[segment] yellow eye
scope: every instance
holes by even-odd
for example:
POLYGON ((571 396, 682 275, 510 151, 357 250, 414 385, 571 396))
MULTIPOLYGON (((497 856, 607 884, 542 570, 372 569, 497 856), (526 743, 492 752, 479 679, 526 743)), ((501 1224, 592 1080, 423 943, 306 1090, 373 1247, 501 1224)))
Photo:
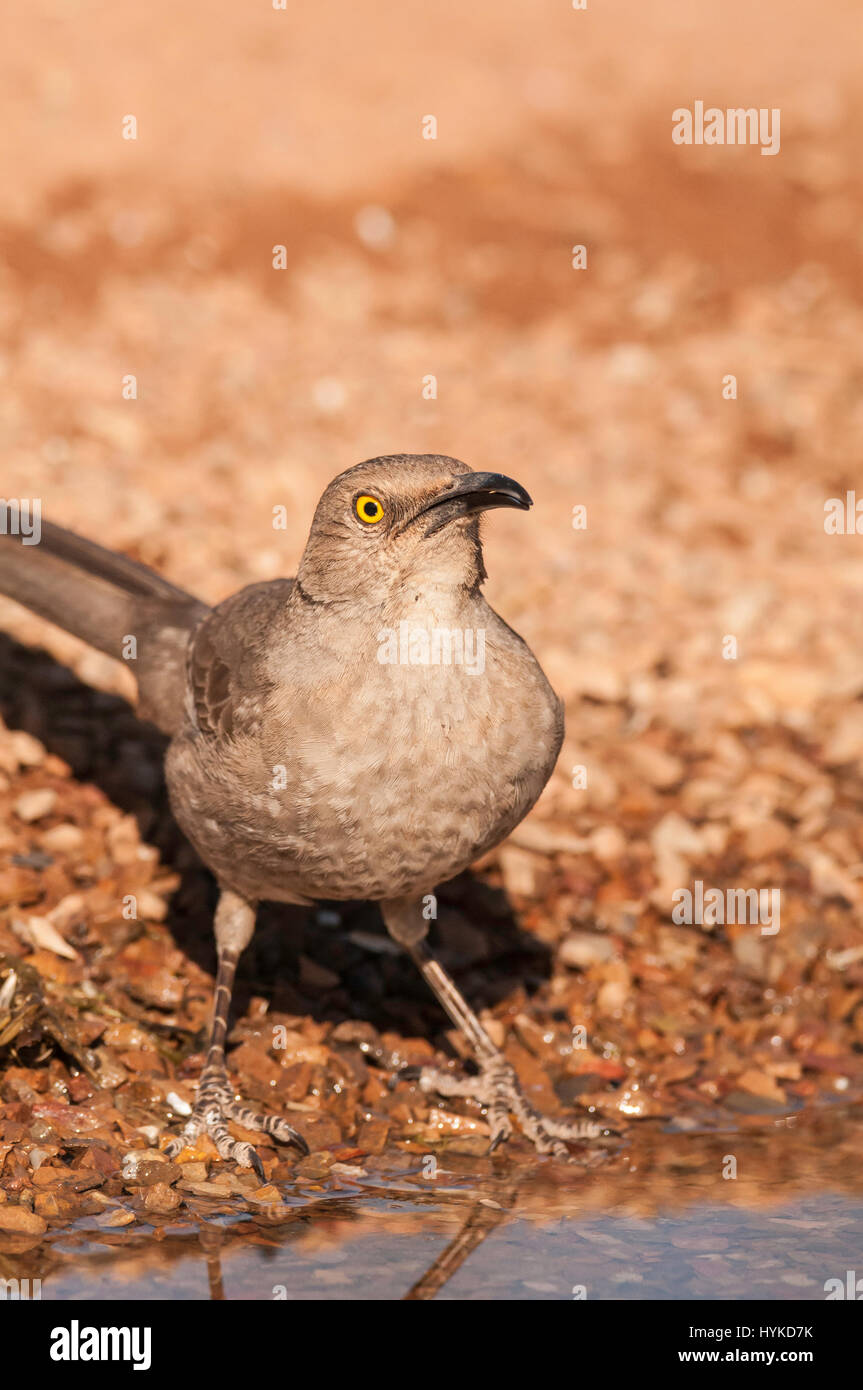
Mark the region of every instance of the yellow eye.
POLYGON ((375 524, 383 518, 384 510, 379 500, 372 496, 363 494, 356 499, 355 506, 356 513, 360 520, 368 524, 375 524))

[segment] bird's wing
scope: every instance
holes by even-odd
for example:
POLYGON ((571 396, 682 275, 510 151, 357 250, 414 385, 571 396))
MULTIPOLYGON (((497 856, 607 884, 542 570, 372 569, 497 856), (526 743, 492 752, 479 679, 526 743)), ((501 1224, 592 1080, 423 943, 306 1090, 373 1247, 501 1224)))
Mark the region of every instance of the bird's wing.
POLYGON ((280 579, 250 585, 220 604, 198 628, 189 649, 188 671, 189 713, 199 733, 212 738, 226 738, 253 731, 261 716, 268 688, 272 683, 264 671, 268 644, 278 632, 293 585, 293 579, 280 579))

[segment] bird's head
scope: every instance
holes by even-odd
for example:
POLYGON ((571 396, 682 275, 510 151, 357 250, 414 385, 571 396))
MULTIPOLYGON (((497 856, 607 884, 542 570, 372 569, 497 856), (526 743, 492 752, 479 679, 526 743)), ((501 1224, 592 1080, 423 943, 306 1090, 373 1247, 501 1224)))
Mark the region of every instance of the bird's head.
POLYGON ((479 537, 479 517, 482 512, 500 506, 528 509, 533 503, 524 488, 510 478, 497 473, 473 472, 455 458, 432 455, 397 455, 366 461, 340 474, 331 482, 320 499, 297 576, 303 593, 316 601, 384 601, 401 585, 476 590, 485 576, 479 537))

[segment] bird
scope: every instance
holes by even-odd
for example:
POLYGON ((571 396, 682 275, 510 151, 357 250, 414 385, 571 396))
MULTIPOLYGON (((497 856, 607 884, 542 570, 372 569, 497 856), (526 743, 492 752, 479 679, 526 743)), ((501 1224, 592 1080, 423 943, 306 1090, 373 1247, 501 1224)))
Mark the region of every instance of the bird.
POLYGON ((222 1158, 264 1174, 255 1145, 230 1135, 230 1121, 308 1152, 303 1138, 283 1116, 254 1112, 235 1094, 226 1065, 226 1036, 237 962, 253 934, 260 901, 300 904, 368 900, 378 904, 387 931, 409 955, 474 1054, 475 1076, 424 1066, 415 1077, 423 1093, 476 1098, 486 1109, 493 1151, 519 1128, 540 1155, 571 1156, 570 1143, 599 1137, 593 1123, 541 1114, 526 1098, 515 1071, 427 944, 438 888, 506 838, 533 807, 555 767, 564 734, 564 709, 529 646, 487 603, 479 519, 492 508, 530 509, 532 500, 521 484, 498 472, 476 472, 449 456, 399 454, 367 460, 335 476, 318 502, 295 577, 252 583, 212 608, 134 560, 45 520, 38 544, 26 544, 12 530, 0 540, 0 591, 114 658, 133 649, 138 713, 169 735, 164 774, 174 818, 217 880, 219 894, 214 916, 217 968, 208 1044, 191 1117, 165 1148, 171 1158, 206 1132, 222 1158))

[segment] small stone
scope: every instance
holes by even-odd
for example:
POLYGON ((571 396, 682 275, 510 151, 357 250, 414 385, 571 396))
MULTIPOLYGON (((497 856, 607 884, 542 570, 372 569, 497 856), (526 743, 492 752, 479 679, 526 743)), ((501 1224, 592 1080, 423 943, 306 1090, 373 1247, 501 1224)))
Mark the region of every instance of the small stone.
POLYGON ((183 1164, 181 1169, 183 1182, 206 1182, 208 1173, 208 1166, 205 1162, 199 1161, 191 1161, 183 1164))
POLYGON ((43 746, 35 737, 24 731, 13 731, 9 737, 12 750, 20 767, 34 767, 39 766, 45 761, 45 750, 43 746))
POLYGON ((359 1127, 356 1140, 357 1147, 370 1154, 377 1155, 383 1153, 386 1145, 390 1129, 390 1125, 387 1121, 374 1119, 370 1119, 363 1122, 359 1127))
POLYGON ((788 1101, 775 1101, 739 1089, 729 1092, 724 1098, 723 1104, 729 1109, 737 1113, 757 1115, 786 1113, 788 1109, 788 1101))
POLYGON ((102 1214, 96 1218, 100 1226, 108 1228, 124 1227, 134 1222, 136 1218, 134 1213, 122 1208, 119 1208, 102 1214))
POLYGON ((32 916, 23 923, 14 923, 17 932, 33 946, 35 950, 44 950, 49 951, 65 959, 78 960, 79 954, 61 935, 49 918, 32 916))
POLYGON ((110 1023, 103 1035, 103 1043, 107 1046, 121 1048, 125 1050, 146 1047, 150 1041, 150 1035, 138 1024, 126 1021, 110 1023))
POLYGON ((37 1235, 41 1235, 47 1231, 47 1224, 43 1217, 23 1206, 4 1205, 0 1209, 0 1231, 37 1235))
POLYGON ((259 1203, 268 1204, 281 1202, 281 1195, 277 1187, 271 1183, 260 1187, 248 1194, 249 1200, 259 1203))
POLYGON ((169 1161, 166 1156, 158 1151, 133 1151, 125 1156, 122 1171, 123 1182, 127 1187, 150 1186, 157 1183, 168 1184, 180 1177, 182 1173, 180 1166, 169 1161))
POLYGON ((192 1114, 192 1106, 175 1091, 170 1091, 165 1100, 175 1114, 182 1116, 188 1116, 192 1114))
POLYGON ((176 1210, 180 1206, 182 1199, 181 1195, 168 1186, 166 1182, 157 1182, 148 1188, 144 1200, 144 1205, 147 1211, 157 1214, 168 1214, 176 1210))
POLYGON ((559 958, 566 967, 585 970, 593 965, 605 963, 613 959, 616 953, 613 940, 605 936, 583 931, 569 933, 560 945, 559 958))
POLYGON ((310 1154, 302 1158, 296 1166, 294 1175, 299 1179, 317 1181, 327 1176, 331 1165, 326 1155, 318 1154, 310 1154))
POLYGON ((598 1013, 602 1016, 616 1016, 621 1013, 630 994, 630 982, 629 971, 622 961, 613 963, 606 968, 607 978, 598 991, 596 1004, 598 1013))
POLYGON ((195 1196, 206 1197, 224 1197, 226 1192, 225 1184, 208 1181, 190 1181, 182 1180, 178 1185, 181 1191, 195 1196))
POLYGON ((64 1218, 70 1216, 74 1210, 73 1204, 69 1201, 53 1192, 47 1191, 40 1191, 35 1194, 34 1201, 34 1207, 37 1214, 44 1218, 64 1218))
POLYGON ((591 850, 597 859, 603 864, 617 862, 625 855, 627 844, 626 839, 622 832, 615 826, 600 826, 588 837, 591 850))
POLYGON ((535 898, 541 895, 548 872, 547 866, 532 852, 508 844, 499 852, 499 860, 506 893, 509 897, 535 898))
POLYGON ((740 1089, 748 1094, 781 1104, 786 1100, 785 1093, 773 1077, 769 1076, 766 1072, 751 1068, 742 1073, 737 1079, 737 1084, 740 1089))
POLYGON ((84 835, 80 828, 72 824, 63 824, 51 828, 45 831, 42 837, 42 845, 45 850, 54 853, 64 853, 71 852, 80 848, 84 841, 84 835))
POLYGON ((81 893, 72 893, 65 896, 51 909, 48 915, 50 919, 59 930, 63 931, 71 924, 82 921, 86 913, 86 900, 81 893))
POLYGON ((27 823, 32 823, 40 820, 51 813, 57 801, 57 793, 51 788, 41 788, 23 793, 14 803, 13 810, 19 819, 27 823))
POLYGON ((34 1185, 40 1188, 47 1188, 58 1184, 74 1182, 77 1176, 74 1169, 63 1167, 56 1167, 49 1164, 39 1166, 33 1173, 32 1178, 34 1185))
POLYGON ((163 921, 167 915, 168 904, 165 898, 148 889, 140 889, 137 894, 137 908, 139 919, 146 921, 163 921))

